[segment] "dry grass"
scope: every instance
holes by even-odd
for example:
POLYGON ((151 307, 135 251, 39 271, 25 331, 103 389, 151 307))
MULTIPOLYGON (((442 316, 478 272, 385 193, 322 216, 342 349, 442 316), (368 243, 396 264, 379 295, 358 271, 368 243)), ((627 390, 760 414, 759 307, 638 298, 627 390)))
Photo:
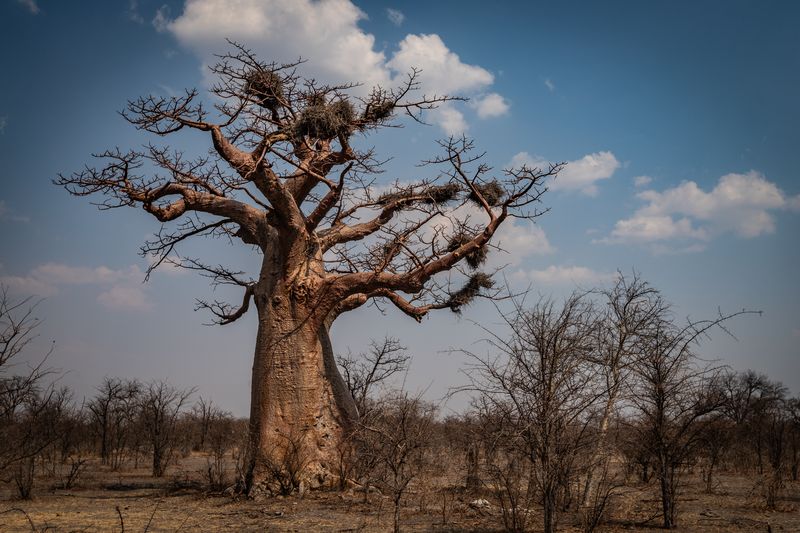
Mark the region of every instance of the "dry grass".
MULTIPOLYGON (((0 497, 0 531, 113 532, 124 532, 309 531, 391 531, 391 500, 378 494, 370 494, 366 503, 362 492, 314 491, 303 496, 280 497, 257 501, 207 493, 201 483, 205 457, 193 455, 170 467, 165 479, 155 480, 149 476, 146 468, 118 473, 94 466, 73 491, 50 490, 46 479, 39 480, 33 501, 15 501, 10 486, 3 487, 0 497)), ((800 531, 800 484, 787 484, 778 511, 767 511, 752 477, 722 475, 715 494, 705 494, 699 475, 689 475, 679 506, 678 532, 768 531, 800 531)), ((458 469, 453 467, 445 477, 423 476, 404 502, 403 531, 501 531, 500 512, 490 494, 469 495, 457 488, 458 469), (479 496, 489 499, 493 505, 487 510, 471 509, 468 503, 479 496)), ((655 484, 625 487, 612 501, 609 519, 598 531, 653 531, 658 529, 658 502, 655 484)), ((578 517, 565 513, 559 527, 560 531, 580 531, 578 517)), ((536 531, 539 526, 534 519, 531 530, 536 531)))

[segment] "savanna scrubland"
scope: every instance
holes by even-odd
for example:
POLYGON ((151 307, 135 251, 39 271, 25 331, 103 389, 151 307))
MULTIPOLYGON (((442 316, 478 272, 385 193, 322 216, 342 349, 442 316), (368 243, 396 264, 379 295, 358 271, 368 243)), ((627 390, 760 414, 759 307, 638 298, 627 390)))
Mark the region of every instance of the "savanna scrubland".
POLYGON ((373 342, 369 353, 337 357, 360 416, 338 448, 326 482, 312 487, 304 474, 311 457, 302 437, 285 439, 270 466, 268 489, 255 496, 246 494, 245 478, 249 421, 235 418, 202 397, 201 391, 177 389, 168 384, 109 377, 97 386, 94 396, 81 401, 55 382, 45 363, 21 373, 13 358, 21 356, 36 327, 31 300, 3 299, 0 453, 2 481, 2 531, 325 531, 620 531, 668 527, 686 531, 790 531, 798 529, 800 404, 776 381, 752 371, 738 372, 698 361, 692 350, 699 338, 733 317, 678 325, 658 291, 641 280, 621 277, 614 287, 571 295, 565 302, 543 300, 507 315, 509 337, 489 336, 489 355, 472 355, 471 382, 461 393, 472 395, 472 408, 457 416, 443 416, 439 409, 419 396, 386 385, 392 376, 405 370, 410 358, 397 338, 373 342))
POLYGON ((556 163, 494 171, 467 137, 440 140, 438 154, 417 167, 428 176, 416 182, 377 183, 384 161, 362 139, 405 118, 422 123, 427 111, 459 98, 423 94, 414 69, 395 88, 356 93, 357 84, 327 85, 301 77, 302 62, 285 65, 262 62, 243 46, 234 44, 210 71, 219 78, 207 100, 196 89, 171 97, 147 96, 130 101, 122 117, 154 140, 142 149, 100 151, 97 165, 54 179, 73 196, 90 196, 104 211, 135 206, 163 224, 141 250, 153 270, 164 264, 186 268, 241 292, 240 302, 197 301, 221 325, 236 321, 253 307, 257 315, 250 418, 237 420, 192 389, 178 389, 166 382, 107 377, 86 400, 61 387, 44 354, 27 353, 36 330, 35 301, 2 292, 0 354, 0 461, 3 504, 0 529, 27 531, 284 531, 532 531, 676 528, 686 531, 797 530, 800 405, 779 382, 755 372, 737 372, 698 357, 696 348, 711 335, 726 335, 749 311, 690 321, 677 319, 666 297, 635 273, 618 276, 615 284, 572 294, 569 298, 529 300, 497 286, 485 263, 499 227, 511 220, 531 221, 546 213, 541 200, 564 165, 556 163), (415 392, 389 386, 410 361, 400 339, 376 340, 368 354, 335 357, 328 335, 339 315, 378 301, 418 321, 437 310, 459 312, 477 297, 497 301, 503 327, 485 331, 486 351, 467 353, 469 382, 456 392, 471 397, 470 409, 450 416, 415 392), (255 279, 235 268, 180 255, 184 241, 207 236, 250 249, 261 264, 255 279), (209 150, 195 155, 172 149, 161 140, 188 131, 208 136, 209 150))

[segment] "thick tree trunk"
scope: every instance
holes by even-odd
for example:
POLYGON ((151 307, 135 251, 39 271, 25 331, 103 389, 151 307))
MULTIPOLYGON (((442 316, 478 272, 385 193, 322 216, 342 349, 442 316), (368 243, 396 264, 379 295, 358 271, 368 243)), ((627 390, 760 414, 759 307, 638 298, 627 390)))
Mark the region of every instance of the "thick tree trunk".
POLYGON ((279 490, 286 491, 303 481, 311 488, 335 482, 336 463, 343 438, 356 413, 354 404, 336 366, 326 324, 315 316, 314 306, 289 290, 281 290, 280 284, 266 295, 256 292, 259 321, 252 376, 250 428, 250 445, 245 483, 249 494, 279 490))

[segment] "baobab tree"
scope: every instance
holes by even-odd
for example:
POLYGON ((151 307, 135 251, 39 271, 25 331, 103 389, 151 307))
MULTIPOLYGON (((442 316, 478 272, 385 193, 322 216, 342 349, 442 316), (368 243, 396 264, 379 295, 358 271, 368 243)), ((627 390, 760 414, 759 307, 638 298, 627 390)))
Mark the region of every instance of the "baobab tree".
POLYGON ((266 467, 279 442, 299 438, 309 459, 306 473, 310 482, 322 482, 331 470, 337 445, 357 412, 337 370, 328 334, 331 323, 342 314, 381 299, 418 321, 437 308, 458 311, 474 297, 495 295, 490 276, 478 270, 500 225, 512 218, 533 219, 543 213, 538 207, 548 177, 556 175, 562 165, 513 168, 495 174, 466 138, 441 140, 441 153, 419 167, 427 174, 415 182, 376 187, 375 176, 383 167, 372 150, 358 148, 359 139, 384 127, 396 126, 400 116, 422 123, 426 112, 456 97, 420 94, 419 71, 411 70, 394 89, 377 87, 365 94, 356 84, 325 85, 297 74, 302 64, 265 63, 236 43, 211 70, 217 78, 209 105, 195 89, 174 97, 145 96, 129 102, 123 116, 135 127, 161 138, 192 130, 207 133, 212 146, 206 155, 195 158, 155 143, 138 150, 111 149, 95 155, 102 162, 69 175, 59 175, 55 182, 77 196, 98 195, 101 209, 137 206, 155 217, 163 226, 141 249, 155 268, 167 262, 202 272, 215 282, 242 288, 241 304, 235 306, 219 301, 199 301, 197 306, 210 311, 219 325, 236 321, 254 304, 258 315, 251 393, 249 456, 245 484, 249 492, 268 478, 266 467), (211 265, 178 253, 184 241, 203 236, 224 236, 254 248, 262 263, 253 279, 224 266, 211 265))

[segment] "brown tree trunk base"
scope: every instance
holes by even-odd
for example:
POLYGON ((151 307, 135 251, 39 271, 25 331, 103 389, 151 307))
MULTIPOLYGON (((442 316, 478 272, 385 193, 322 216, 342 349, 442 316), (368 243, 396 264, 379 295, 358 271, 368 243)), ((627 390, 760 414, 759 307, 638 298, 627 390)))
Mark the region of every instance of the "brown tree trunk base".
POLYGON ((339 483, 339 468, 340 452, 347 432, 357 416, 355 405, 337 368, 326 326, 315 331, 291 320, 276 321, 274 316, 271 324, 277 332, 261 326, 257 343, 253 374, 249 456, 245 479, 245 490, 252 497, 290 494, 294 491, 334 486, 339 483))

